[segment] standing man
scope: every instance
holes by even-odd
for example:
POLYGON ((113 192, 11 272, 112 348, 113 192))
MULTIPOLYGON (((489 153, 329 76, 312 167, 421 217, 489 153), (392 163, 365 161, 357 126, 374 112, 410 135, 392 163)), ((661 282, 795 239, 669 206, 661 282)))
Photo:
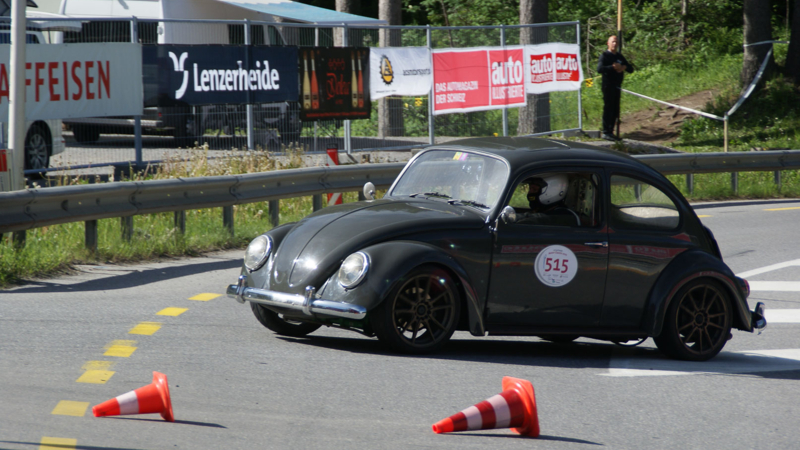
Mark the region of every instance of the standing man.
POLYGON ((602 126, 603 138, 609 140, 618 140, 619 137, 614 135, 614 126, 620 114, 620 107, 621 87, 624 77, 624 72, 632 73, 634 69, 620 52, 617 51, 617 37, 612 35, 608 38, 607 45, 608 49, 601 54, 598 64, 597 72, 602 74, 602 88, 604 104, 602 122, 602 126))

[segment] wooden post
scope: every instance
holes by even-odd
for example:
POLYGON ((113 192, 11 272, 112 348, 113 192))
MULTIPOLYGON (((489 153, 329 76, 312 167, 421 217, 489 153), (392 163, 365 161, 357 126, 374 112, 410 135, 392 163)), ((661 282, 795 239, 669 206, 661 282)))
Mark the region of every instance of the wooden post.
POLYGON ((97 230, 98 224, 98 220, 90 220, 85 222, 85 245, 86 249, 93 253, 97 253, 98 243, 97 230))
POLYGON ((233 206, 225 206, 222 208, 223 218, 223 226, 228 229, 231 236, 235 235, 234 234, 234 216, 233 206))

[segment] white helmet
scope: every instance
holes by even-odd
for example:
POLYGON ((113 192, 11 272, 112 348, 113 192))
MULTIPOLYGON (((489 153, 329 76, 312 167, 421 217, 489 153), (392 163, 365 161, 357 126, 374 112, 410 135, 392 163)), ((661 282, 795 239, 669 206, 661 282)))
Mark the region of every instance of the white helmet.
POLYGON ((553 174, 536 178, 544 181, 544 186, 541 186, 541 191, 538 200, 543 205, 549 205, 560 201, 564 199, 566 195, 568 186, 568 177, 563 174, 553 174))

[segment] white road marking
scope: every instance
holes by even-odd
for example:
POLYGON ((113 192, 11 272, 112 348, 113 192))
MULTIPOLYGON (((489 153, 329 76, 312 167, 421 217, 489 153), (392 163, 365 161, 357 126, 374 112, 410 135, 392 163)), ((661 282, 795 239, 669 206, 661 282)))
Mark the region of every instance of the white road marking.
POLYGON ((765 312, 766 319, 768 324, 783 323, 800 323, 800 309, 771 309, 767 308, 765 312))
POLYGON ((741 374, 765 372, 800 370, 800 349, 779 349, 777 350, 766 350, 731 352, 722 352, 710 361, 700 362, 693 362, 673 360, 660 355, 649 357, 645 355, 638 355, 634 357, 612 357, 608 372, 598 375, 613 377, 675 376, 705 374, 741 374))
POLYGON ((800 292, 800 282, 796 281, 749 281, 750 289, 752 291, 777 291, 800 292))
POLYGON ((771 265, 737 274, 740 278, 745 278, 780 269, 793 266, 800 266, 800 259, 785 262, 771 265))

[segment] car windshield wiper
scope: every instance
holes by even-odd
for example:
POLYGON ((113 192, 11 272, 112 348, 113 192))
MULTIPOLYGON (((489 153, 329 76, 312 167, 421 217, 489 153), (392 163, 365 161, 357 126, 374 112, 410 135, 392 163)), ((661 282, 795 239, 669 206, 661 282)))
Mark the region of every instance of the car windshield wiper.
POLYGON ((419 193, 411 194, 410 197, 415 197, 419 195, 421 195, 431 197, 445 198, 449 199, 452 198, 448 195, 436 192, 426 192, 424 193, 419 193))
POLYGON ((489 206, 479 202, 472 200, 471 200, 452 199, 447 202, 451 204, 458 203, 473 206, 481 208, 489 208, 489 206))

